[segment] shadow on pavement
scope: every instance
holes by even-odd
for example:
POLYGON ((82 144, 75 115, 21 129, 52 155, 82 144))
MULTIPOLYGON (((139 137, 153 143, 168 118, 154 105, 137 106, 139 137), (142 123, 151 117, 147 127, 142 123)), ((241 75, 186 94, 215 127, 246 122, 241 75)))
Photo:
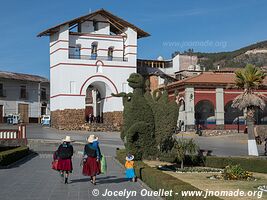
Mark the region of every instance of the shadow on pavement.
MULTIPOLYGON (((96 180, 97 184, 101 184, 114 183, 120 183, 129 181, 125 178, 116 178, 116 176, 106 176, 108 177, 104 177, 96 178, 96 180)), ((80 182, 90 182, 90 178, 84 178, 80 179, 72 179, 70 183, 71 184, 77 183, 80 182)))

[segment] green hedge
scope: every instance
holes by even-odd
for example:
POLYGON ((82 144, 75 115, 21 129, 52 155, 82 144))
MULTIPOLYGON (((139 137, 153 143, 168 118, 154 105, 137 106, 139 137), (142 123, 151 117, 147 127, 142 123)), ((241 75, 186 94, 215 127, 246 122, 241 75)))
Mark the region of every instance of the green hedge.
MULTIPOLYGON (((182 181, 174 177, 154 168, 150 167, 142 162, 143 161, 135 161, 135 170, 136 176, 142 180, 144 182, 152 189, 156 191, 160 189, 164 189, 168 191, 172 189, 176 194, 177 192, 180 194, 181 191, 199 191, 199 189, 195 187, 188 183, 182 181)), ((117 159, 120 163, 124 164, 126 155, 125 150, 117 150, 117 159)), ((199 199, 203 199, 205 198, 195 197, 182 197, 181 195, 174 195, 171 197, 166 197, 167 200, 174 199, 184 199, 188 200, 199 199)), ((221 198, 213 197, 210 197, 205 199, 214 200, 218 200, 221 198)))
POLYGON ((1 152, 0 153, 0 166, 6 166, 20 159, 29 154, 29 148, 27 147, 19 147, 9 150, 1 152))
POLYGON ((230 165, 235 165, 239 164, 242 168, 248 171, 262 173, 267 173, 267 159, 263 158, 247 157, 221 157, 211 156, 207 156, 205 159, 205 166, 208 167, 221 168, 225 168, 227 165, 232 164, 230 165))

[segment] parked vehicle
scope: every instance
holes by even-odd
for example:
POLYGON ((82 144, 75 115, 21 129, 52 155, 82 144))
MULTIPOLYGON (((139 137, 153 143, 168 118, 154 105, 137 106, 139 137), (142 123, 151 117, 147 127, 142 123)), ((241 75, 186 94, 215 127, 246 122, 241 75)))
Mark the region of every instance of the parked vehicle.
POLYGON ((41 119, 41 122, 42 126, 50 126, 50 120, 51 122, 50 115, 43 115, 41 119))
POLYGON ((12 114, 8 115, 7 119, 7 123, 10 124, 11 124, 15 125, 20 123, 21 119, 20 120, 20 115, 16 114, 12 114))

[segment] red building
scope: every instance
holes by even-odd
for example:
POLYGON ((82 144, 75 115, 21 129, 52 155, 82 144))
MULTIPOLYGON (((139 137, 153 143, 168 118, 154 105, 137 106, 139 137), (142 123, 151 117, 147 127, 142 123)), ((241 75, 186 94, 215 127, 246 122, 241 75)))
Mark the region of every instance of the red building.
MULTIPOLYGON (((169 98, 175 100, 180 103, 179 120, 179 124, 182 128, 191 129, 195 128, 195 125, 199 124, 206 129, 235 129, 240 128, 241 130, 245 128, 244 112, 234 108, 231 105, 235 97, 242 93, 242 90, 235 87, 235 75, 234 71, 215 71, 213 72, 203 72, 198 75, 174 82, 168 85, 167 88, 169 94, 169 98), (175 97, 175 90, 179 93, 178 97, 175 97)), ((257 110, 255 114, 256 124, 267 124, 267 107, 263 110, 265 111, 257 110)), ((267 95, 267 79, 265 79, 263 84, 257 92, 261 92, 262 94, 267 95)))

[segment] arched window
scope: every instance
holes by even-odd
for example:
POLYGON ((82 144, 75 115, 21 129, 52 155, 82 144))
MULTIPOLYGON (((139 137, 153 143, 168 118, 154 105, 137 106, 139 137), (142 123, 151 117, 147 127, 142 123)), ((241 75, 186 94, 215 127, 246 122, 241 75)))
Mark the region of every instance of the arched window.
POLYGON ((91 59, 96 60, 97 56, 97 47, 98 43, 97 42, 93 42, 91 46, 91 59))
POLYGON ((185 103, 183 99, 182 98, 179 102, 179 107, 180 105, 179 109, 179 112, 185 111, 185 103))
POLYGON ((215 118, 215 110, 213 104, 208 100, 200 100, 195 106, 195 118, 197 126, 199 124, 205 125, 210 124, 214 124, 216 123, 215 118))
POLYGON ((243 116, 243 111, 238 110, 240 109, 234 108, 232 106, 232 101, 230 101, 225 105, 224 110, 224 123, 227 124, 242 124, 244 123, 243 116))
POLYGON ((111 61, 112 61, 113 57, 113 55, 114 47, 109 47, 108 50, 108 60, 111 61))

